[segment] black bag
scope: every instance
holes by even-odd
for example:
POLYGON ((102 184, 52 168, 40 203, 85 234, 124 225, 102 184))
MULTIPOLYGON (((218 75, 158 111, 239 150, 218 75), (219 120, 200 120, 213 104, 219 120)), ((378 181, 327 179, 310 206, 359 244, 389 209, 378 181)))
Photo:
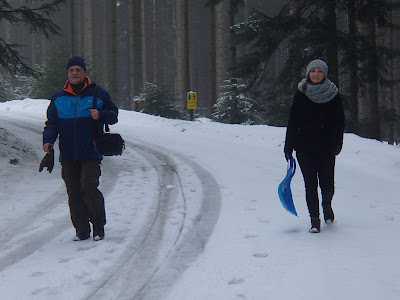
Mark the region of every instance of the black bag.
MULTIPOLYGON (((122 153, 125 148, 125 143, 123 139, 120 134, 116 133, 110 133, 109 127, 107 123, 105 125, 105 132, 100 136, 99 141, 99 150, 102 155, 107 156, 122 155, 122 153)), ((93 97, 93 108, 96 109, 97 107, 97 92, 98 86, 96 86, 95 89, 93 97)))
MULTIPOLYGON (((125 144, 123 139, 120 134, 116 133, 104 132, 99 141, 100 145, 99 146, 99 150, 102 155, 107 156, 122 155, 122 153, 125 148, 125 144)), ((106 127, 108 127, 107 124, 106 127)))

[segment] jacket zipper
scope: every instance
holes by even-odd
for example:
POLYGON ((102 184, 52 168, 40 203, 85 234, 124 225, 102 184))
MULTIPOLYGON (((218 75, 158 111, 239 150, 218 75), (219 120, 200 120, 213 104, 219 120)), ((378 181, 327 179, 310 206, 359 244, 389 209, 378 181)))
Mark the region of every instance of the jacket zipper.
POLYGON ((77 123, 77 111, 78 97, 80 96, 76 96, 75 108, 74 117, 74 147, 75 159, 79 158, 78 157, 77 144, 77 129, 76 131, 77 123))

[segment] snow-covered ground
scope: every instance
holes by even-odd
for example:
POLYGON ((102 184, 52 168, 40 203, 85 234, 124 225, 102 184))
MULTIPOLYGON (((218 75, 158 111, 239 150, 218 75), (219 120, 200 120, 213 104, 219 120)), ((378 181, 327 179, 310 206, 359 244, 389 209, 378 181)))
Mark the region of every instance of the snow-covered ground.
POLYGON ((38 172, 38 165, 44 154, 41 148, 41 138, 48 101, 27 99, 0 103, 0 294, 2 299, 164 299, 172 300, 297 299, 400 299, 400 244, 399 240, 400 218, 399 184, 400 180, 400 148, 349 134, 345 135, 343 151, 337 158, 336 191, 333 204, 336 219, 333 225, 322 225, 321 234, 308 234, 310 223, 306 207, 302 174, 298 171, 292 180, 292 193, 299 217, 295 217, 284 210, 277 195, 277 187, 287 172, 283 152, 285 128, 218 124, 203 118, 193 122, 167 119, 120 110, 119 123, 110 127, 112 131, 121 133, 125 139, 127 148, 121 157, 106 157, 103 162, 100 188, 106 197, 107 226, 105 240, 96 242, 91 239, 73 243, 74 230, 70 222, 65 187, 60 175, 60 166, 57 161, 53 172, 38 172))

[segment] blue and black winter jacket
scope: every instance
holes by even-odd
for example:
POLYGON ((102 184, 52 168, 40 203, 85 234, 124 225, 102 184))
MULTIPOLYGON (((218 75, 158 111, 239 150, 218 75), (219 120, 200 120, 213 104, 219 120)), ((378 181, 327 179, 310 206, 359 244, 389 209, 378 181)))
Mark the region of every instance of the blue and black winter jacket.
POLYGON ((111 100, 108 92, 99 86, 97 93, 97 108, 99 111, 99 120, 92 120, 89 109, 93 108, 93 97, 96 84, 86 77, 84 88, 77 96, 74 92, 69 81, 65 84, 64 89, 52 96, 50 104, 47 110, 47 119, 43 134, 43 144, 49 143, 53 144, 59 136, 60 161, 90 159, 103 159, 98 148, 98 137, 102 134, 104 123, 110 124, 114 124, 118 122, 118 109, 111 100))

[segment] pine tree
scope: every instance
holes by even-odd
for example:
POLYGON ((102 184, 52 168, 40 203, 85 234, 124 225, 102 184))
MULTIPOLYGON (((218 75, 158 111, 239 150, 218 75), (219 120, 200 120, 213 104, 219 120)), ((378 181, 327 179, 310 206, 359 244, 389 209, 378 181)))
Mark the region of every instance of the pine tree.
MULTIPOLYGON (((44 35, 48 38, 52 35, 57 35, 60 29, 51 19, 51 16, 55 15, 59 10, 62 4, 66 3, 66 0, 53 0, 34 7, 23 5, 17 7, 13 7, 10 1, 0 0, 0 21, 4 20, 7 21, 13 25, 23 24, 28 28, 31 33, 39 33, 44 35)), ((18 49, 23 46, 18 44, 10 44, 1 37, 0 38, 0 66, 3 66, 6 70, 12 74, 23 74, 30 75, 35 74, 35 71, 26 64, 18 49)), ((27 0, 27 4, 31 2, 40 2, 33 0, 27 0)))
POLYGON ((177 105, 178 100, 172 95, 172 92, 165 87, 159 86, 147 82, 143 93, 141 93, 139 98, 143 100, 143 108, 142 112, 145 113, 158 116, 175 119, 181 118, 182 116, 179 105, 177 105))
POLYGON ((400 48, 389 48, 385 46, 380 46, 378 42, 379 35, 378 30, 391 28, 399 31, 400 26, 391 23, 388 16, 390 12, 400 8, 400 1, 370 0, 362 0, 356 2, 356 21, 359 25, 358 34, 356 39, 359 45, 358 52, 358 74, 360 90, 360 94, 358 106, 358 132, 363 136, 380 140, 382 139, 381 130, 381 121, 384 111, 379 102, 379 88, 384 86, 393 85, 395 82, 386 76, 387 72, 385 65, 388 60, 400 57, 400 48))
POLYGON ((243 84, 238 84, 238 79, 232 78, 226 81, 226 85, 222 87, 227 91, 222 93, 214 106, 215 111, 212 115, 214 120, 222 123, 237 124, 247 124, 245 125, 259 124, 261 120, 259 113, 257 111, 257 107, 256 102, 252 99, 247 97, 244 92, 246 90, 246 86, 243 84))
POLYGON ((293 77, 299 78, 301 71, 306 63, 315 58, 325 58, 327 55, 326 51, 331 47, 337 45, 341 38, 340 34, 336 34, 336 39, 332 39, 332 35, 328 26, 327 21, 329 17, 328 11, 327 0, 322 1, 289 1, 282 8, 276 16, 268 16, 256 10, 249 21, 237 25, 234 41, 237 45, 249 45, 251 51, 239 58, 238 63, 233 69, 235 76, 250 78, 250 87, 261 82, 267 77, 266 70, 269 61, 280 46, 285 46, 286 50, 286 63, 277 79, 283 86, 291 85, 293 89, 298 80, 293 81, 293 77))
MULTIPOLYGON (((37 98, 44 99, 50 99, 51 96, 62 88, 66 82, 68 78, 67 76, 66 63, 64 63, 68 60, 69 54, 69 49, 61 44, 55 44, 50 51, 49 56, 45 59, 44 64, 36 67, 37 72, 38 71, 39 75, 35 77, 33 84, 33 96, 37 98)), ((89 64, 87 64, 87 68, 91 68, 89 64)))
MULTIPOLYGON (((362 135, 370 137, 379 138, 379 131, 378 84, 391 84, 384 78, 385 68, 383 63, 385 59, 399 57, 400 49, 391 49, 377 45, 377 36, 375 27, 399 29, 399 27, 391 23, 387 18, 388 12, 400 8, 400 1, 370 0, 348 1, 318 0, 290 0, 284 5, 277 15, 270 17, 256 10, 249 22, 236 25, 235 44, 250 46, 250 52, 240 57, 232 70, 233 76, 250 79, 249 88, 255 89, 261 83, 268 86, 269 90, 264 94, 273 99, 280 98, 285 108, 294 91, 306 64, 313 59, 320 58, 326 60, 329 66, 329 77, 338 84, 339 67, 349 73, 356 74, 360 80, 356 82, 352 81, 352 90, 360 87, 367 92, 369 98, 366 104, 368 108, 367 112, 368 116, 363 117, 368 124, 359 127, 364 129, 362 135), (281 47, 285 49, 283 56, 285 64, 275 80, 268 78, 267 67, 270 59, 281 47), (339 30, 336 26, 336 11, 342 11, 349 15, 349 31, 339 30), (355 25, 365 24, 368 30, 360 31, 355 25)), ((360 119, 360 114, 353 106, 352 113, 359 113, 356 117, 360 119)), ((357 97, 349 101, 358 101, 357 97)), ((353 91, 352 95, 360 95, 353 91)))
POLYGON ((14 98, 13 95, 13 91, 12 87, 8 81, 4 79, 3 75, 1 73, 0 76, 0 102, 4 102, 8 100, 12 100, 14 98))
MULTIPOLYGON (((221 4, 224 0, 207 0, 204 6, 210 8, 210 47, 210 73, 212 72, 215 74, 210 74, 209 101, 210 105, 210 114, 212 115, 216 100, 216 95, 220 89, 216 88, 221 85, 224 78, 227 71, 226 68, 236 64, 237 56, 237 48, 232 42, 228 40, 229 44, 229 56, 227 56, 229 65, 225 66, 223 63, 225 54, 220 54, 225 52, 223 47, 217 42, 221 42, 220 36, 217 32, 222 32, 216 28, 218 28, 217 21, 218 18, 216 10, 218 4, 223 11, 223 6, 221 4)), ((245 0, 227 0, 227 11, 222 13, 228 13, 229 35, 230 37, 234 36, 235 28, 235 16, 239 13, 239 9, 246 6, 245 0)))
MULTIPOLYGON (((245 5, 245 1, 243 0, 227 0, 231 2, 230 3, 231 10, 234 15, 238 13, 239 8, 244 6, 245 5)), ((215 6, 224 1, 225 0, 207 0, 205 3, 205 7, 210 7, 215 6)))

